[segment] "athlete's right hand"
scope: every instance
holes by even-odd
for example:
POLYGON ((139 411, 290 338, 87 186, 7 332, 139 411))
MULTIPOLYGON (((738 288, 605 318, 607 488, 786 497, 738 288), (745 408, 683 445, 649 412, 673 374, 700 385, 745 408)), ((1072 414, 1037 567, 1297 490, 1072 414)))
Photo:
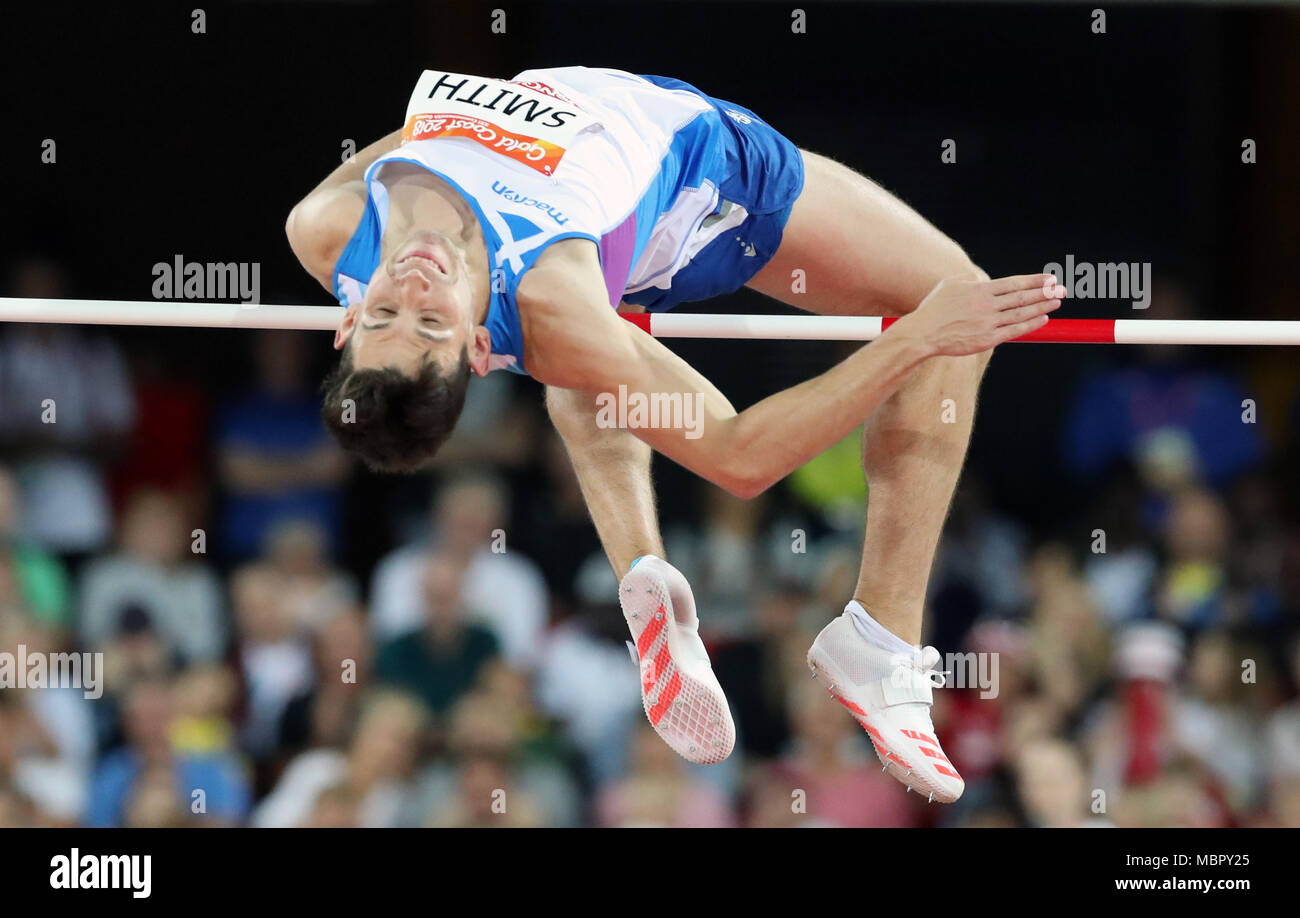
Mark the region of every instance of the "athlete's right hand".
POLYGON ((983 281, 949 278, 940 282, 911 314, 895 323, 894 328, 905 327, 923 342, 934 355, 960 356, 978 353, 1042 327, 1048 320, 1047 314, 1058 308, 1066 292, 1050 273, 1012 276, 983 281))

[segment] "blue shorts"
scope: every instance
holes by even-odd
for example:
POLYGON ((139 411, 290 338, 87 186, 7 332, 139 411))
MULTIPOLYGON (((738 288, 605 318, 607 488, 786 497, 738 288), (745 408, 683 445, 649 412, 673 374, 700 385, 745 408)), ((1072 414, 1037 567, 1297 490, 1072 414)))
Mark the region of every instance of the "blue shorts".
POLYGON ((748 108, 709 96, 681 80, 644 74, 642 78, 667 89, 689 91, 707 100, 721 114, 722 148, 717 174, 707 176, 718 188, 720 201, 742 206, 749 216, 735 228, 709 243, 673 276, 670 289, 650 288, 624 295, 624 300, 652 311, 666 311, 680 303, 707 299, 739 290, 777 253, 792 206, 803 189, 805 164, 797 147, 748 108))

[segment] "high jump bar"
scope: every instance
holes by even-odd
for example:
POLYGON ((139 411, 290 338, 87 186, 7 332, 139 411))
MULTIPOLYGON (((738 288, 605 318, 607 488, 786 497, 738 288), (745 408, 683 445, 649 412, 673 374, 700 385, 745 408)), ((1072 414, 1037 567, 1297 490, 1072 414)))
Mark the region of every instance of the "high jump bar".
MULTIPOLYGON (((338 307, 153 301, 0 298, 0 322, 262 329, 335 330, 341 315, 338 307)), ((1014 340, 1018 342, 1195 345, 1300 345, 1300 320, 1270 320, 1052 319, 1044 327, 1014 340)), ((657 338, 759 339, 868 341, 874 339, 898 319, 848 316, 643 313, 622 316, 657 338)))

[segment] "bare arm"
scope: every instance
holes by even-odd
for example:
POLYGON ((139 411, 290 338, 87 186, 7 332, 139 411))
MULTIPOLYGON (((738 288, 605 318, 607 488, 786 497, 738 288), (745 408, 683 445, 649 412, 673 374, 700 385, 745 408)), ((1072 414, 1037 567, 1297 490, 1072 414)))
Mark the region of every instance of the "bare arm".
POLYGON ((546 405, 550 418, 563 441, 590 515, 616 576, 621 580, 637 557, 648 554, 666 556, 659 532, 654 492, 650 474, 652 449, 628 430, 597 427, 595 404, 592 395, 580 391, 547 386, 546 405))
POLYGON ((366 147, 334 170, 291 210, 286 223, 286 232, 290 245, 303 267, 329 291, 333 290, 333 268, 361 219, 367 195, 364 179, 365 170, 379 157, 397 148, 401 142, 400 129, 366 147))
POLYGON ((595 396, 617 394, 621 385, 630 393, 673 395, 700 407, 698 436, 687 436, 688 430, 663 426, 635 428, 636 436, 680 464, 740 497, 755 496, 848 434, 894 392, 910 371, 928 358, 978 353, 1041 326, 1059 303, 1060 292, 1048 287, 1048 275, 1030 275, 987 281, 942 281, 912 314, 900 320, 880 338, 821 375, 772 396, 738 413, 709 381, 656 340, 627 324, 602 304, 605 293, 597 264, 574 248, 533 270, 538 275, 519 290, 529 372, 547 385, 581 390, 595 396))
MULTIPOLYGON (((633 393, 682 393, 683 398, 693 398, 702 409, 695 431, 700 435, 690 439, 682 429, 648 427, 632 431, 652 447, 735 495, 747 498, 757 495, 847 435, 896 390, 909 372, 934 353, 913 335, 889 334, 817 377, 773 395, 738 413, 705 378, 656 340, 629 326, 630 359, 620 381, 633 393)), ((617 390, 617 383, 600 391, 617 390)))

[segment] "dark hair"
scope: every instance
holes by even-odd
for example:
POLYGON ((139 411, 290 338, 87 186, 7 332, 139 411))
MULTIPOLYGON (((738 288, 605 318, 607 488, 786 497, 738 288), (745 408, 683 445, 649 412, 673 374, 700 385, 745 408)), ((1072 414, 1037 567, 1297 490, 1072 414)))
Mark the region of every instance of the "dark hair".
POLYGON ((320 417, 337 442, 345 449, 359 456, 372 470, 393 473, 416 472, 428 464, 451 433, 462 410, 470 376, 467 350, 462 351, 458 365, 446 374, 435 364, 425 363, 413 378, 394 367, 354 370, 349 350, 345 345, 339 364, 322 383, 324 398, 320 417))

